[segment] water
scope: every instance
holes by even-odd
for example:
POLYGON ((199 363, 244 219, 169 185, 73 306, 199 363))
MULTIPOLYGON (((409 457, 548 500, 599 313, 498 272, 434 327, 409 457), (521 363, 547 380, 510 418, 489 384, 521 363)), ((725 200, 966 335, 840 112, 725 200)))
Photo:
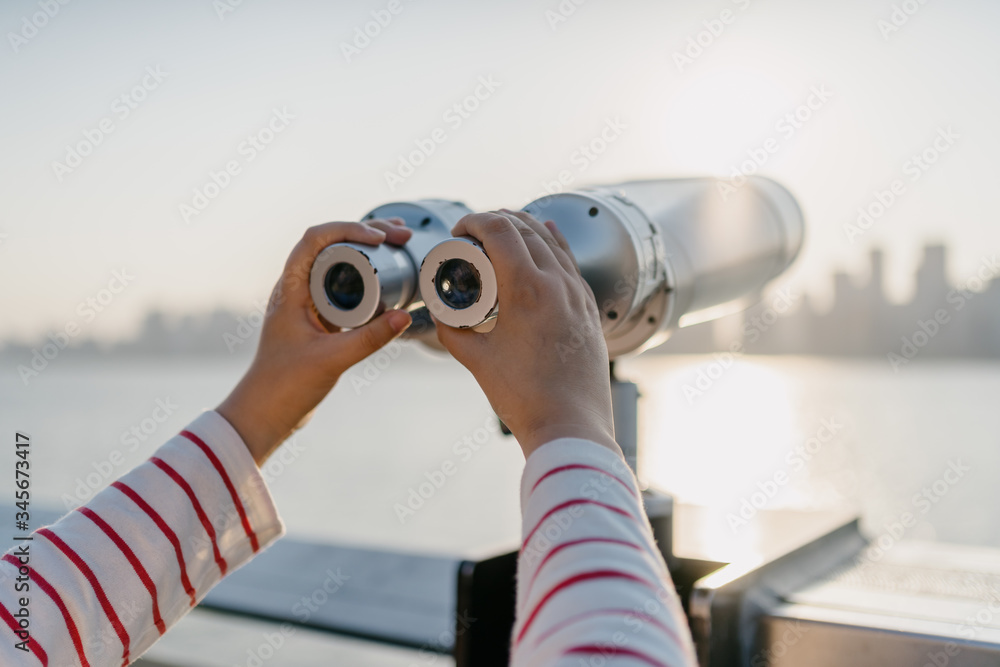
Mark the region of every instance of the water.
MULTIPOLYGON (((745 357, 726 369, 713 356, 645 357, 620 364, 620 375, 638 381, 642 390, 643 476, 684 501, 720 507, 719 524, 705 530, 728 531, 743 507, 857 508, 872 532, 910 511, 920 520, 906 537, 1000 547, 1000 503, 995 502, 1000 472, 1000 363, 915 363, 895 375, 885 362, 786 357, 745 357)), ((519 532, 518 483, 523 460, 515 442, 498 434, 489 406, 471 376, 455 362, 411 349, 386 369, 339 384, 286 454, 287 466, 274 458, 268 470, 275 499, 291 533, 345 542, 438 553, 457 553, 516 543, 519 532)), ((54 364, 26 388, 12 372, 0 377, 0 433, 12 441, 15 428, 33 437, 32 487, 35 501, 61 508, 78 493, 82 498, 146 458, 157 446, 205 409, 219 403, 244 370, 244 361, 75 363, 70 359, 54 364), (151 419, 158 400, 174 413, 160 425, 151 419), (135 426, 144 441, 127 433, 135 426)), ((0 456, 0 479, 13 479, 13 445, 0 456)))

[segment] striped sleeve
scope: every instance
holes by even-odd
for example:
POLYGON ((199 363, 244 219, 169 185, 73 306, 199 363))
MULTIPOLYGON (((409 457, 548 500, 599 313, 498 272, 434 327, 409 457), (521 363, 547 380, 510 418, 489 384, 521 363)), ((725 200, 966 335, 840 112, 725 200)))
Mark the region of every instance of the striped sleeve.
POLYGON ((684 613, 642 507, 637 481, 623 459, 607 448, 586 440, 560 439, 540 447, 528 458, 521 484, 523 539, 518 568, 517 612, 512 641, 512 663, 515 667, 568 666, 599 664, 617 667, 667 667, 695 665, 696 661, 684 613))
POLYGON ((212 411, 203 413, 182 432, 167 442, 149 459, 53 525, 42 529, 4 555, 0 568, 0 665, 125 666, 140 656, 229 572, 233 571, 285 532, 262 476, 238 434, 222 416, 212 411), (17 648, 22 596, 28 599, 31 639, 27 652, 17 648), (28 592, 16 592, 15 582, 28 583, 28 592))

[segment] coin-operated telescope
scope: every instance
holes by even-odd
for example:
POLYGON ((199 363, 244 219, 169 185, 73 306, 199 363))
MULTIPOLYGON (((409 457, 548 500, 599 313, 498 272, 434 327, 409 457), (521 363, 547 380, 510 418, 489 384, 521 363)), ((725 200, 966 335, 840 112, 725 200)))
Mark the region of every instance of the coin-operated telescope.
MULTIPOLYGON (((686 179, 631 182, 550 195, 528 204, 523 210, 541 220, 552 219, 564 234, 585 278, 596 296, 611 358, 661 343, 675 328, 704 321, 751 305, 768 283, 785 271, 797 255, 803 240, 803 217, 793 197, 782 186, 765 178, 751 178, 743 187, 722 196, 713 179, 686 179)), ((472 239, 456 238, 440 242, 424 259, 420 275, 420 291, 436 320, 453 327, 479 327, 502 311, 491 261, 481 246, 472 239)))
MULTIPOLYGON (((548 195, 528 204, 523 210, 542 221, 553 220, 567 240, 584 277, 596 298, 611 359, 661 343, 675 329, 728 314, 753 305, 767 285, 789 268, 803 246, 804 216, 792 195, 775 181, 751 176, 740 188, 720 188, 714 178, 639 181, 548 195)), ((502 320, 504 310, 492 261, 478 239, 451 236, 450 229, 470 210, 460 203, 427 200, 379 206, 365 218, 400 216, 415 233, 403 248, 342 243, 323 250, 311 270, 312 297, 321 315, 332 324, 348 328, 360 326, 387 308, 409 308, 415 317, 411 333, 431 345, 437 342, 428 314, 445 326, 486 330, 502 320)), ((635 384, 617 379, 611 367, 611 383, 616 439, 629 465, 639 478, 638 389, 635 384)), ((672 497, 647 487, 642 495, 648 518, 668 564, 672 564, 672 497)))
MULTIPOLYGON (((792 195, 775 181, 754 176, 738 189, 726 188, 724 197, 714 178, 637 181, 549 195, 528 204, 523 210, 541 220, 553 220, 566 238, 585 278, 595 294, 611 358, 659 344, 676 328, 708 320, 753 305, 767 285, 789 267, 801 248, 805 228, 801 211, 792 195)), ((460 203, 426 200, 381 206, 366 217, 400 216, 415 232, 404 248, 343 243, 328 247, 316 261, 311 275, 312 295, 321 314, 334 325, 359 327, 384 309, 412 307, 422 301, 435 320, 456 328, 488 328, 502 311, 495 271, 486 251, 475 238, 452 238, 448 230, 470 210, 460 203)))

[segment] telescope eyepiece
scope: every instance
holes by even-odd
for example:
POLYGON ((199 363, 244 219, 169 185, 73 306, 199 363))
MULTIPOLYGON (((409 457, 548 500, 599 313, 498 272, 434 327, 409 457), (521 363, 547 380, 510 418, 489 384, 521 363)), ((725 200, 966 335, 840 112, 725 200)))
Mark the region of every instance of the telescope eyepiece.
POLYGON ((419 272, 419 289, 432 316, 445 325, 458 328, 476 328, 494 319, 497 315, 498 285, 493 266, 479 242, 469 237, 445 239, 430 250, 424 259, 419 272))
POLYGON ((457 310, 465 310, 478 302, 482 295, 482 280, 479 272, 474 265, 464 259, 458 258, 453 258, 442 263, 438 269, 435 279, 436 293, 445 304, 457 310))
POLYGON ((324 284, 327 297, 334 306, 346 311, 354 310, 362 303, 365 293, 364 281, 359 271, 353 264, 346 262, 339 262, 330 268, 326 275, 324 284))
MULTIPOLYGON (((418 309, 421 295, 418 289, 418 269, 427 253, 438 243, 451 237, 450 231, 462 217, 473 212, 462 203, 448 200, 428 199, 410 202, 398 202, 382 205, 364 216, 365 220, 401 218, 413 234, 402 247, 389 244, 373 245, 345 242, 332 244, 319 253, 310 269, 309 288, 314 306, 322 319, 333 326, 350 329, 362 326, 388 309, 418 309)), ((455 304, 468 296, 469 287, 459 281, 460 272, 448 280, 455 304)))

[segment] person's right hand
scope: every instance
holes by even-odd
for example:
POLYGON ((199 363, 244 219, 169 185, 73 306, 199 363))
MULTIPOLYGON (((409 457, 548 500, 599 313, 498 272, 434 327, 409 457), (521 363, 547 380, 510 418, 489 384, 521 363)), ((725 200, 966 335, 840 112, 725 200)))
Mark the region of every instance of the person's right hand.
POLYGON ((562 437, 577 437, 595 441, 621 454, 614 437, 608 354, 594 295, 581 276, 566 240, 550 220, 544 225, 528 214, 504 209, 498 212, 473 214, 461 219, 451 233, 455 236, 469 235, 480 241, 493 264, 497 276, 500 308, 495 328, 486 334, 437 324, 438 338, 451 354, 472 372, 497 414, 516 437, 526 457, 543 444, 562 437))

